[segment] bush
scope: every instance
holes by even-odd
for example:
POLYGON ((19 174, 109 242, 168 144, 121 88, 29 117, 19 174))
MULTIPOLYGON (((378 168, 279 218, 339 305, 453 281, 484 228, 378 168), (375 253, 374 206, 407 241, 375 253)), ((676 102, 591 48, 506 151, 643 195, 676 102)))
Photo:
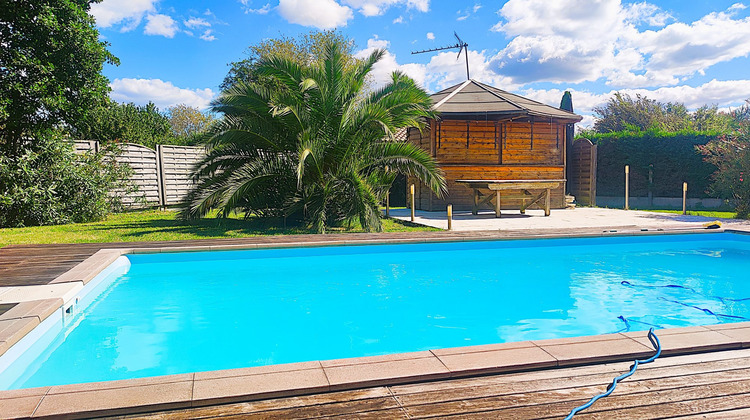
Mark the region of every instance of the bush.
POLYGON ((71 143, 54 134, 49 134, 29 143, 17 157, 0 156, 0 227, 16 227, 96 221, 102 218, 110 211, 118 209, 121 203, 117 197, 108 193, 114 188, 122 186, 130 171, 129 167, 118 165, 111 159, 106 159, 104 153, 97 154, 89 153, 78 155, 74 153, 71 143))
POLYGON ((718 169, 711 177, 710 189, 712 193, 724 198, 728 198, 733 201, 738 218, 747 219, 750 215, 750 164, 750 106, 747 105, 731 113, 736 121, 735 129, 732 133, 720 136, 703 146, 697 148, 705 156, 705 160, 711 164, 715 165, 718 169))
POLYGON ((650 188, 653 196, 666 197, 682 197, 682 182, 688 182, 688 196, 692 198, 705 198, 711 194, 709 187, 711 174, 718 168, 713 162, 705 161, 695 147, 704 145, 716 137, 716 133, 687 131, 675 132, 666 132, 658 130, 624 131, 600 134, 588 132, 585 136, 598 145, 597 172, 597 195, 608 196, 622 196, 624 192, 624 165, 630 165, 630 196, 647 196, 650 188), (648 177, 650 165, 653 165, 653 185, 649 186, 648 177))

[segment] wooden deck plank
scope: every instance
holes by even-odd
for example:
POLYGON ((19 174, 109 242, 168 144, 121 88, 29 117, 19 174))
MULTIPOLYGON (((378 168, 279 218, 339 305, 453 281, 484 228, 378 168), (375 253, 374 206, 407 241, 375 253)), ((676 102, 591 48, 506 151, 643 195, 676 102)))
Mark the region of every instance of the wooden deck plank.
MULTIPOLYGON (((562 418, 573 408, 588 401, 591 397, 603 391, 614 375, 629 367, 628 363, 610 363, 571 368, 543 370, 518 374, 506 374, 356 390, 154 413, 147 416, 131 416, 123 418, 171 419, 202 418, 245 418, 270 419, 285 418, 437 418, 481 419, 492 418, 562 418)), ((645 365, 632 377, 621 383, 613 394, 578 415, 576 419, 660 418, 689 416, 685 418, 745 418, 750 411, 750 349, 661 358, 651 365, 645 365)))
MULTIPOLYGON (((451 389, 429 390, 414 394, 400 395, 396 393, 398 399, 405 406, 416 406, 422 404, 433 404, 458 400, 476 399, 491 396, 510 396, 534 391, 555 393, 555 398, 560 398, 571 389, 591 389, 592 396, 602 391, 611 381, 613 377, 627 370, 615 373, 610 372, 603 374, 512 383, 484 384, 480 386, 457 386, 451 389)), ((722 380, 735 380, 750 379, 750 366, 743 369, 730 369, 728 365, 721 368, 715 368, 713 364, 708 363, 696 365, 691 369, 684 367, 678 368, 674 367, 660 370, 640 371, 630 379, 617 387, 618 393, 638 392, 656 386, 665 388, 682 386, 682 384, 708 384, 716 382, 718 373, 722 380)), ((750 360, 745 359, 743 365, 750 365, 750 360)))

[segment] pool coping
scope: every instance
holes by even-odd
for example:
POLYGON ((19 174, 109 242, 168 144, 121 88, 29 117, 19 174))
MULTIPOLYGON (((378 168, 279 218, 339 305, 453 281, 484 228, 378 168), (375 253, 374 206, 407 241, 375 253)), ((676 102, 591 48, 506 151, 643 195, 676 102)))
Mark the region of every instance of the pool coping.
MULTIPOLYGON (((623 361, 650 356, 654 352, 644 331, 612 334, 470 346, 376 356, 296 363, 103 382, 0 391, 1 418, 19 418, 80 417, 144 413, 151 411, 196 407, 370 387, 582 365, 597 363, 623 361)), ((451 242, 678 234, 693 233, 749 233, 742 230, 731 229, 697 230, 686 229, 587 233, 576 232, 508 237, 488 236, 486 232, 467 236, 431 238, 363 239, 353 240, 340 239, 309 242, 264 243, 146 248, 102 249, 49 283, 72 283, 81 288, 123 254, 333 246, 451 242)), ((658 330, 664 356, 750 348, 750 322, 658 330)), ((55 312, 64 310, 66 303, 60 298, 21 302, 0 317, 0 355, 55 312)))

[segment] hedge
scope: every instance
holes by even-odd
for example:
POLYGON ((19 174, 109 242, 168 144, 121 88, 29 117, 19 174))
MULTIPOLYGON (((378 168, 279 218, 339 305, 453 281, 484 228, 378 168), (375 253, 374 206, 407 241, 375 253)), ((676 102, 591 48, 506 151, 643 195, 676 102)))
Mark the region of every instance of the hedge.
POLYGON ((664 132, 656 130, 648 131, 628 131, 608 133, 586 133, 585 137, 589 139, 598 146, 597 173, 597 194, 601 196, 622 196, 624 192, 624 165, 630 165, 630 195, 634 197, 644 197, 648 195, 649 189, 648 177, 650 165, 653 165, 653 183, 651 191, 655 197, 682 197, 682 182, 688 182, 688 198, 709 198, 707 191, 711 180, 711 175, 718 169, 713 164, 707 163, 696 149, 696 145, 704 145, 716 137, 719 133, 685 131, 679 132, 664 132))

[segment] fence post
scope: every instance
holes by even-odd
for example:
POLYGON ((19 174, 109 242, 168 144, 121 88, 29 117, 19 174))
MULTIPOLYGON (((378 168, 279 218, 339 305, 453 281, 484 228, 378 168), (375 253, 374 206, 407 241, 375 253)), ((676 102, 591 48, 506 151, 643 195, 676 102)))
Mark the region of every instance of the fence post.
POLYGON ((415 185, 411 183, 410 187, 411 203, 411 222, 415 222, 415 185))
POLYGON ((653 208, 653 171, 654 165, 650 163, 649 167, 648 182, 648 204, 649 208, 653 208))
POLYGON ((624 208, 625 210, 629 210, 629 165, 625 165, 625 201, 624 208))
POLYGON ((684 182, 683 185, 683 195, 682 210, 682 214, 684 215, 688 214, 686 212, 686 206, 687 192, 688 186, 687 182, 684 182))
POLYGON ((163 157, 163 150, 161 144, 157 144, 156 147, 157 185, 159 204, 161 210, 164 210, 166 207, 166 195, 164 178, 163 157))
POLYGON ((447 207, 447 230, 451 231, 452 229, 452 204, 448 204, 447 207))

